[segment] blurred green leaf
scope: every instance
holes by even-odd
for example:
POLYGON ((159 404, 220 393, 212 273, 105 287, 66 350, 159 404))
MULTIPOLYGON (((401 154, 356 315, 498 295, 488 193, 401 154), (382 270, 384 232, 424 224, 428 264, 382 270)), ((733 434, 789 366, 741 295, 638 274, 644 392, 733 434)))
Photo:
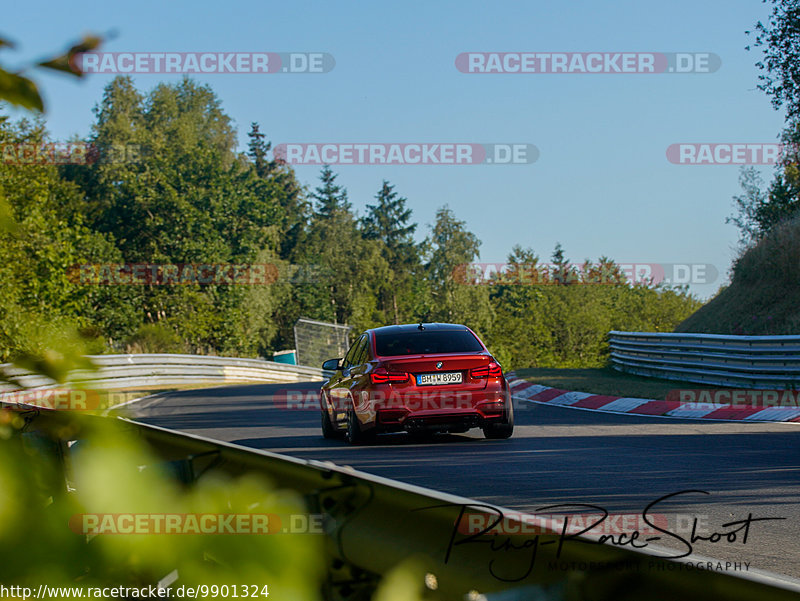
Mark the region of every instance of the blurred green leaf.
POLYGON ((78 369, 83 370, 90 370, 96 368, 88 358, 69 354, 64 354, 52 349, 47 349, 41 353, 25 353, 14 360, 14 365, 35 373, 43 375, 57 382, 62 383, 68 381, 70 372, 78 369))
POLYGON ((420 560, 416 558, 410 558, 398 565, 385 575, 374 595, 373 601, 422 601, 424 597, 423 592, 427 583, 429 589, 434 590, 437 586, 435 576, 424 569, 420 560))
POLYGON ((43 101, 34 82, 22 76, 0 69, 0 99, 25 108, 42 112, 44 109, 43 101))
MULTIPOLYGON (((10 358, 13 366, 35 374, 44 376, 58 383, 65 383, 79 377, 73 372, 82 371, 96 371, 96 367, 86 355, 86 340, 80 337, 75 329, 61 321, 51 323, 44 317, 33 314, 24 315, 26 322, 20 334, 24 342, 24 347, 16 351, 10 358)), ((18 376, 11 376, 0 372, 0 381, 6 381, 24 389, 23 380, 18 376)))
POLYGON ((172 586, 225 585, 256 585, 260 591, 265 584, 278 598, 311 601, 319 599, 320 582, 324 574, 322 536, 309 534, 239 535, 200 534, 176 535, 160 534, 99 535, 87 537, 83 532, 85 514, 233 514, 306 515, 308 510, 300 496, 287 490, 276 490, 258 473, 234 478, 221 473, 209 472, 191 487, 179 487, 164 463, 133 435, 113 420, 95 421, 80 429, 80 441, 70 448, 69 495, 63 491, 63 475, 52 471, 52 448, 43 437, 19 433, 24 420, 8 425, 16 434, 0 438, 0 452, 5 460, 0 463, 0 545, 6 550, 0 563, 0 582, 27 585, 45 579, 52 586, 107 586, 111 583, 140 587, 154 584, 173 570, 179 578, 172 586))
POLYGON ((93 50, 99 46, 103 40, 97 36, 85 36, 81 42, 71 47, 66 53, 41 62, 38 65, 42 67, 67 73, 80 77, 84 74, 78 67, 75 61, 76 55, 93 50))

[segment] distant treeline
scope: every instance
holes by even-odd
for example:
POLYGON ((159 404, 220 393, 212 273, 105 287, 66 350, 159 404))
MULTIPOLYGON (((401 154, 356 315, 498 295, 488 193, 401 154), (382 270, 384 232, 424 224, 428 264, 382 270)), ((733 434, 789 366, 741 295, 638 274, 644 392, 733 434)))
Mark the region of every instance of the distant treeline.
POLYGON ((396 322, 445 321, 466 323, 481 334, 505 367, 601 365, 605 358, 605 336, 609 329, 670 331, 701 304, 685 290, 646 283, 629 284, 618 267, 606 257, 574 267, 559 246, 541 269, 535 251, 515 245, 508 258, 509 268, 495 280, 474 285, 464 267, 478 260, 480 241, 447 205, 440 208, 428 232, 418 232, 406 199, 388 181, 376 181, 376 194, 362 216, 357 216, 334 171, 325 167, 312 191, 298 181, 291 167, 274 158, 270 143, 255 122, 251 127, 247 152, 238 152, 235 131, 212 90, 189 79, 141 93, 126 76, 111 81, 95 110, 96 120, 87 139, 53 142, 43 121, 0 120, 0 192, 11 215, 0 215, 14 227, 0 232, 0 361, 31 350, 66 323, 81 333, 91 352, 183 352, 270 357, 273 350, 293 348, 292 327, 299 316, 352 325, 355 330, 396 322), (533 268, 539 279, 525 279, 533 268))

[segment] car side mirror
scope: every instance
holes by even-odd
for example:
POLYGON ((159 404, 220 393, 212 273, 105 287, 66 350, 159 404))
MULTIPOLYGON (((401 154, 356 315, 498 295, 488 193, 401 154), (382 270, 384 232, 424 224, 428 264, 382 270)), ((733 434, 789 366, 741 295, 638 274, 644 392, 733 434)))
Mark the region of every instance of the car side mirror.
POLYGON ((336 358, 334 359, 330 359, 325 361, 322 365, 322 369, 328 371, 336 371, 340 369, 340 364, 341 358, 336 358))

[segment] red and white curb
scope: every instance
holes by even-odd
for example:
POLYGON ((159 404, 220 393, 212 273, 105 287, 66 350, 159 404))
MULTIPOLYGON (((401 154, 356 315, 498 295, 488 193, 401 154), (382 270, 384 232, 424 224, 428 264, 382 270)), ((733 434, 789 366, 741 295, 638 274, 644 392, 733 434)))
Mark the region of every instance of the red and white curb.
POLYGON ((518 378, 512 373, 507 375, 512 398, 517 401, 524 401, 579 409, 647 416, 689 419, 702 419, 739 421, 800 422, 800 407, 785 407, 773 406, 765 407, 699 402, 669 401, 601 395, 582 392, 567 391, 540 385, 518 378))

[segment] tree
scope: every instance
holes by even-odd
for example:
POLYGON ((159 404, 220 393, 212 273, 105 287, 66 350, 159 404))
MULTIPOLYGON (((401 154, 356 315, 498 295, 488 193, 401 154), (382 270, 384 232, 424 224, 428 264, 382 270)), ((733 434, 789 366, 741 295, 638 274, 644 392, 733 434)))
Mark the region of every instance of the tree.
POLYGON ((456 274, 479 256, 480 241, 476 235, 466 229, 466 223, 458 219, 450 208, 446 205, 436 211, 436 220, 426 241, 425 245, 427 252, 426 270, 430 293, 426 303, 426 321, 439 321, 465 323, 477 331, 488 332, 492 321, 492 309, 489 302, 488 289, 484 286, 478 286, 458 281, 456 274))
POLYGON ((311 197, 317 202, 314 208, 317 217, 324 219, 332 217, 337 214, 346 213, 351 210, 351 205, 348 200, 346 189, 335 183, 337 175, 331 170, 330 166, 325 165, 321 171, 320 177, 321 185, 317 187, 311 197))
POLYGON ((577 280, 577 275, 573 266, 569 265, 569 260, 565 258, 563 248, 560 242, 557 242, 551 258, 553 263, 552 272, 553 279, 556 284, 565 285, 573 283, 577 280))
POLYGON ((740 229, 740 241, 743 248, 754 243, 778 224, 792 217, 800 207, 800 175, 798 171, 798 144, 800 140, 800 2, 796 0, 771 0, 773 10, 767 23, 758 22, 753 32, 746 32, 754 37, 753 47, 761 49, 763 58, 755 63, 761 71, 759 88, 769 96, 775 109, 786 108, 786 126, 781 135, 784 151, 771 184, 766 192, 762 191, 764 182, 753 168, 743 169, 739 177, 744 194, 734 197, 737 214, 725 220, 734 224, 740 229))
MULTIPOLYGON (((627 285, 627 280, 626 275, 621 269, 613 260, 606 256, 600 256, 597 263, 592 262, 588 257, 581 266, 580 272, 578 274, 579 281, 583 284, 616 285, 627 285)), ((649 285, 649 282, 643 282, 642 285, 649 285)))
MULTIPOLYGON (((113 238, 124 262, 156 264, 245 264, 274 261, 279 250, 279 229, 283 214, 283 185, 272 177, 260 178, 253 164, 237 153, 235 131, 212 90, 187 79, 173 85, 161 84, 145 95, 138 92, 129 78, 118 77, 108 85, 99 107, 91 141, 97 148, 101 161, 84 176, 75 179, 83 191, 91 227, 113 238), (139 152, 120 161, 103 161, 109 149, 136 147, 139 152)), ((180 333, 190 350, 251 354, 266 348, 277 329, 269 313, 274 300, 269 286, 198 285, 140 286, 135 291, 141 323, 156 323, 180 333)))
MULTIPOLYGON (((188 79, 141 93, 129 78, 119 77, 106 86, 89 140, 98 151, 96 165, 52 166, 0 164, 0 199, 7 199, 5 218, 13 227, 0 228, 0 360, 23 355, 40 364, 54 324, 67 324, 86 335, 94 352, 127 345, 139 348, 248 356, 283 347, 291 342, 291 326, 299 316, 350 324, 357 330, 412 319, 465 323, 480 333, 504 367, 602 365, 607 355, 607 329, 669 330, 697 306, 685 292, 646 285, 628 286, 616 263, 605 257, 571 267, 560 244, 554 249, 554 267, 543 267, 533 249, 515 246, 508 258, 509 268, 486 285, 461 277, 479 256, 480 241, 447 206, 440 208, 423 244, 415 244, 411 210, 389 182, 384 181, 362 220, 353 213, 346 190, 328 165, 322 170, 312 209, 291 167, 269 157, 271 145, 257 123, 252 124, 246 153, 237 151, 235 130, 213 91, 188 79), (90 263, 285 264, 291 260, 306 270, 301 282, 280 281, 269 286, 192 285, 170 286, 77 286, 68 278, 71 265, 90 263), (585 285, 553 286, 553 271, 565 282, 585 285)), ((797 171, 787 162, 780 179, 769 191, 771 204, 753 215, 760 227, 791 209, 797 196, 797 171)), ((43 122, 12 124, 0 118, 0 143, 34 143, 48 140, 43 122)), ((62 375, 81 353, 70 352, 69 359, 46 369, 62 375)))
POLYGON ((265 135, 260 132, 260 125, 254 121, 251 125, 251 131, 247 134, 250 139, 248 146, 248 155, 253 162, 257 173, 259 177, 266 178, 270 175, 275 165, 268 157, 269 152, 271 148, 271 142, 265 140, 265 135))
MULTIPOLYGON (((42 68, 66 73, 80 78, 84 75, 73 58, 80 53, 95 49, 101 44, 102 38, 92 35, 86 35, 81 41, 75 44, 64 53, 26 66, 13 72, 0 65, 0 101, 36 112, 44 112, 45 107, 37 85, 26 73, 30 68, 42 68)), ((0 194, 0 230, 7 230, 13 227, 10 217, 12 210, 6 203, 5 199, 0 194)), ((0 38, 0 50, 14 48, 16 44, 7 38, 0 38)), ((6 121, 9 117, 0 115, 0 124, 6 121)))
POLYGON ((800 209, 800 177, 796 163, 787 161, 776 172, 767 190, 763 191, 764 183, 759 171, 752 167, 741 168, 739 182, 744 193, 733 197, 736 214, 726 218, 726 222, 736 225, 740 232, 740 246, 742 250, 749 248, 775 227, 796 215, 800 209))
POLYGON ((393 186, 384 179, 381 190, 375 196, 377 203, 373 205, 367 204, 367 214, 361 221, 362 230, 365 238, 381 240, 386 245, 387 255, 393 264, 396 260, 405 264, 410 264, 416 256, 416 246, 413 239, 413 235, 417 227, 417 223, 408 223, 413 211, 406 207, 407 199, 398 195, 393 186))
POLYGON ((297 180, 294 170, 287 164, 268 157, 272 145, 260 131, 259 123, 253 122, 249 134, 248 155, 259 178, 271 184, 270 194, 274 195, 282 209, 280 228, 281 234, 279 245, 279 255, 281 259, 291 260, 297 247, 302 243, 309 217, 309 206, 304 197, 304 190, 297 180))
POLYGON ((763 180, 758 170, 753 167, 744 167, 740 170, 739 181, 743 193, 733 197, 738 214, 726 217, 726 222, 736 225, 740 232, 740 245, 745 248, 761 236, 765 224, 762 219, 763 210, 768 201, 768 197, 762 190, 764 185, 763 180))
MULTIPOLYGON (((77 186, 61 178, 57 166, 27 163, 0 163, 0 196, 7 201, 13 226, 0 231, 0 363, 22 352, 35 351, 44 333, 54 331, 57 323, 82 332, 93 340, 92 347, 95 351, 102 350, 105 339, 119 334, 136 321, 128 291, 94 286, 78 286, 70 278, 70 269, 75 264, 120 261, 111 238, 88 227, 84 214, 75 209, 81 206, 81 194, 77 186)), ((50 142, 42 122, 22 120, 19 124, 0 123, 0 144, 12 146, 22 144, 31 147, 50 142)))
MULTIPOLYGON (((763 58, 755 64, 761 71, 759 89, 767 93, 776 109, 786 106, 788 120, 793 121, 800 117, 800 2, 796 0, 772 0, 772 10, 768 23, 758 22, 755 27, 753 47, 762 49, 763 58)), ((750 51, 750 45, 745 48, 750 51)))
POLYGON ((381 241, 367 239, 362 236, 355 216, 351 211, 346 189, 336 183, 337 175, 327 165, 320 173, 321 184, 311 196, 316 202, 315 210, 311 217, 307 234, 295 255, 297 262, 314 269, 318 281, 293 287, 292 298, 295 305, 287 316, 287 324, 300 316, 353 325, 356 330, 384 324, 376 305, 377 291, 389 277, 388 264, 381 254, 381 241))
POLYGON ((505 273, 496 273, 490 284, 490 301, 496 313, 487 343, 505 369, 510 369, 512 365, 531 366, 541 365, 547 359, 542 355, 549 348, 548 339, 551 333, 544 328, 542 307, 546 294, 546 284, 550 282, 549 271, 539 267, 539 258, 533 250, 515 244, 508 256, 505 273))
POLYGON ((382 242, 381 251, 390 268, 390 277, 381 288, 381 295, 384 300, 384 314, 391 314, 396 324, 401 322, 397 296, 409 290, 414 270, 419 260, 419 249, 413 238, 417 223, 408 223, 413 212, 406 205, 407 199, 398 195, 393 186, 384 179, 381 189, 375 196, 377 203, 373 205, 367 204, 367 214, 361 221, 361 228, 364 238, 382 242))

